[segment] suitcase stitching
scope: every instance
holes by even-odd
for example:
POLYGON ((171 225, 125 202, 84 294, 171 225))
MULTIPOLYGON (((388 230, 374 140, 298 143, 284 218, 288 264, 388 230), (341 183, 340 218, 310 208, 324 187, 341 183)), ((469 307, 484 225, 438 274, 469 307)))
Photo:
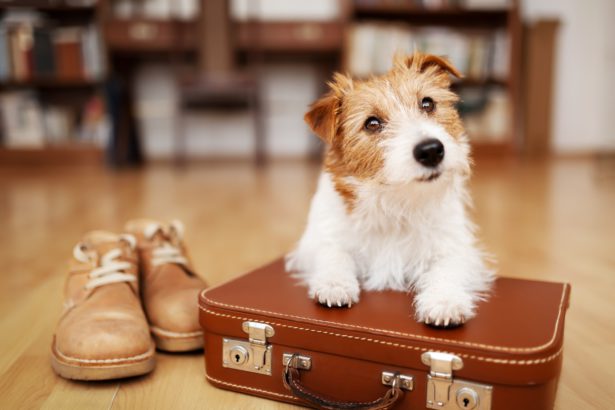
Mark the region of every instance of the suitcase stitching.
MULTIPOLYGON (((305 328, 273 322, 269 322, 259 321, 267 324, 299 330, 331 335, 339 337, 358 340, 404 348, 409 350, 426 351, 432 351, 432 349, 400 344, 398 343, 363 337, 335 333, 321 330, 305 328)), ((559 356, 563 350, 563 345, 557 352, 549 356, 543 358, 537 359, 520 360, 514 359, 499 359, 453 352, 443 351, 446 353, 451 353, 469 359, 501 364, 518 365, 532 365, 546 363, 553 360, 559 356)), ((244 321, 249 320, 255 321, 254 319, 215 312, 199 306, 199 309, 207 313, 217 316, 230 318, 244 321)))
POLYGON ((325 321, 316 319, 312 319, 300 316, 292 315, 233 305, 217 302, 210 299, 205 296, 207 290, 203 291, 201 295, 204 301, 218 306, 236 309, 241 309, 260 313, 277 315, 292 318, 299 319, 318 324, 319 323, 341 325, 364 330, 379 331, 385 333, 402 336, 406 336, 424 340, 443 342, 465 346, 484 348, 500 351, 515 352, 533 352, 541 350, 551 346, 555 340, 563 308, 564 300, 568 284, 564 283, 562 289, 562 293, 558 310, 558 314, 551 339, 546 343, 540 346, 524 348, 517 348, 502 346, 497 346, 470 342, 458 341, 427 336, 417 335, 383 329, 372 328, 349 324, 343 324, 336 322, 325 321))
POLYGON ((258 392, 291 399, 298 401, 300 400, 293 396, 287 395, 260 389, 252 387, 226 382, 212 377, 206 374, 206 378, 216 383, 225 385, 229 387, 233 387, 258 392))

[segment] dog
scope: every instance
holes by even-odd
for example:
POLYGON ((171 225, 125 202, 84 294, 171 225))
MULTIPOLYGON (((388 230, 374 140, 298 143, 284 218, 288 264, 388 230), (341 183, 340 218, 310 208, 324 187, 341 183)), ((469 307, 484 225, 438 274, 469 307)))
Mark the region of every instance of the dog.
POLYGON ((360 289, 376 291, 383 290, 414 291, 415 320, 436 326, 458 326, 475 315, 477 302, 487 297, 493 276, 475 239, 474 226, 468 217, 466 208, 470 205, 466 185, 471 169, 468 139, 456 108, 458 97, 451 89, 451 75, 461 78, 461 73, 446 59, 438 56, 416 52, 408 56, 395 56, 392 69, 382 75, 359 81, 337 72, 329 85, 330 91, 310 106, 304 118, 314 133, 328 144, 316 192, 312 200, 306 228, 297 246, 286 258, 286 269, 304 278, 311 298, 328 307, 350 307, 359 301, 360 289))

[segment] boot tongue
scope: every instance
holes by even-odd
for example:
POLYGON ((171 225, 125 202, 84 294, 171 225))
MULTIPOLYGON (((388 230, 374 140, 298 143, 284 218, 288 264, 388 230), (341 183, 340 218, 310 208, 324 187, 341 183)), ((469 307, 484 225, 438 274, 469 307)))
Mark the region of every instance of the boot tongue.
POLYGON ((83 241, 87 246, 90 249, 96 252, 98 255, 100 257, 111 250, 121 247, 125 246, 124 242, 120 241, 120 236, 116 234, 110 232, 104 231, 91 231, 84 236, 83 241))
POLYGON ((166 224, 156 220, 143 218, 144 219, 137 219, 129 221, 126 225, 126 230, 136 236, 139 243, 147 243, 158 247, 168 240, 164 232, 167 228, 166 224), (147 230, 153 227, 157 227, 159 228, 149 239, 146 234, 147 230))
POLYGON ((179 246, 179 241, 177 237, 172 232, 171 224, 153 221, 150 225, 143 229, 143 234, 146 241, 150 242, 150 244, 156 247, 162 246, 166 244, 170 244, 174 246, 179 246), (147 238, 146 233, 147 229, 154 229, 157 228, 151 237, 147 238))
POLYGON ((151 243, 156 246, 162 246, 166 243, 171 243, 172 245, 173 241, 172 238, 171 238, 161 230, 158 230, 154 236, 150 239, 151 243))

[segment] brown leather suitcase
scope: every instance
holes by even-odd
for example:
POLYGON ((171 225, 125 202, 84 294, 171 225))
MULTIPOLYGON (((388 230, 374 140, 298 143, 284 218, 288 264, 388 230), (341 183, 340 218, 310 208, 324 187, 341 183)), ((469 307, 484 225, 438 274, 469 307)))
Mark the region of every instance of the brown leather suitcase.
POLYGON ((413 318, 411 296, 400 292, 363 292, 359 303, 350 308, 326 308, 307 298, 307 289, 284 270, 283 261, 279 260, 262 268, 205 291, 200 296, 200 320, 205 332, 206 378, 213 385, 238 392, 312 407, 354 409, 392 408, 401 409, 549 409, 553 407, 562 360, 564 319, 569 300, 570 286, 566 284, 503 278, 497 279, 491 299, 480 304, 477 316, 464 325, 453 329, 438 329, 416 322, 413 318))

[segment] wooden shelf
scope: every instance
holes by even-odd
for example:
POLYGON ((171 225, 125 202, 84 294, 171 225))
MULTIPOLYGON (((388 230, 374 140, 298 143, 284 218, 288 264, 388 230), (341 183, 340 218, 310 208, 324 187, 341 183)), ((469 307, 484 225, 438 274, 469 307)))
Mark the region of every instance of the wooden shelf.
POLYGON ((3 166, 27 166, 50 165, 82 166, 87 165, 100 166, 104 165, 104 152, 102 148, 89 144, 77 144, 73 144, 54 146, 47 146, 39 148, 14 148, 0 147, 0 164, 3 166))
POLYGON ((375 18, 379 19, 400 20, 417 25, 433 25, 462 26, 472 27, 475 26, 502 26, 506 25, 510 9, 475 9, 453 8, 445 8, 429 9, 421 8, 411 5, 397 4, 386 4, 363 5, 359 4, 355 7, 354 14, 357 19, 368 19, 375 18))
POLYGON ((74 12, 79 13, 88 12, 88 13, 96 11, 96 5, 88 6, 75 6, 64 4, 57 4, 57 2, 50 1, 22 0, 4 0, 0 6, 0 11, 11 9, 34 9, 46 12, 74 12))
POLYGON ((9 88, 21 88, 25 87, 40 88, 63 88, 67 87, 71 88, 90 87, 97 86, 101 84, 103 80, 85 79, 72 79, 50 78, 40 78, 38 79, 31 79, 23 81, 16 80, 12 80, 0 82, 0 89, 9 88))
POLYGON ((196 50, 198 43, 198 23, 194 21, 184 21, 141 19, 130 19, 124 20, 117 19, 104 21, 103 28, 104 36, 108 49, 113 52, 163 52, 196 50))
POLYGON ((257 49, 266 52, 282 52, 287 53, 308 52, 313 53, 340 52, 343 42, 343 35, 344 27, 337 22, 269 22, 247 23, 236 23, 236 33, 237 45, 240 50, 257 49), (258 34, 256 39, 254 32, 258 34))
POLYGON ((465 78, 453 82, 452 85, 454 87, 474 87, 493 86, 508 87, 508 81, 503 79, 490 78, 484 79, 480 79, 465 78))
MULTIPOLYGON (((493 86, 508 87, 508 81, 504 79, 500 79, 492 78, 482 79, 465 78, 461 79, 458 79, 452 82, 452 87, 460 88, 461 87, 478 87, 493 86)), ((364 80, 370 77, 354 77, 360 80, 364 80)))

